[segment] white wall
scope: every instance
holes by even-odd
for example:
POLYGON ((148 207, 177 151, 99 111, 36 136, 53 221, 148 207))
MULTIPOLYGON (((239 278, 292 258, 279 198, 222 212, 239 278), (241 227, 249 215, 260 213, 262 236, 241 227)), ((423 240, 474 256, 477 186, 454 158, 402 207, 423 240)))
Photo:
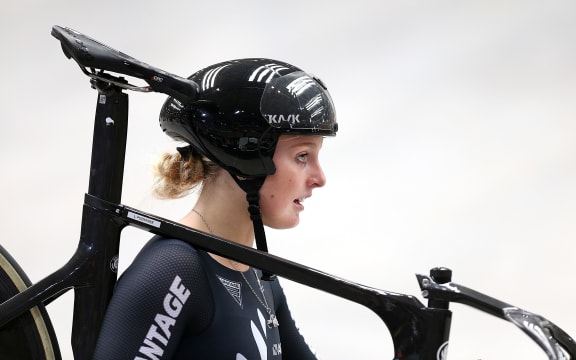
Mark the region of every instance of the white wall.
MULTIPOLYGON (((573 20, 576 7, 574 1, 365 1, 232 1, 96 2, 25 0, 4 4, 0 13, 0 103, 0 216, 3 232, 1 241, 35 282, 58 268, 72 255, 78 240, 82 199, 87 186, 95 94, 74 62, 66 60, 50 31, 52 24, 71 27, 150 64, 185 77, 208 64, 228 59, 261 56, 287 61, 316 74, 328 84, 337 107, 340 131, 336 138, 325 141, 323 160, 329 183, 308 200, 301 226, 291 231, 269 231, 270 252, 376 288, 420 296, 415 276, 441 264, 454 270, 454 281, 549 318, 573 336, 576 332, 576 289, 573 280, 576 226, 576 24, 573 20)), ((392 347, 386 329, 376 316, 360 306, 287 282, 291 305, 304 334, 324 359, 392 359, 392 347)), ((174 203, 160 203, 149 194, 151 158, 172 145, 159 130, 156 116, 165 96, 155 94, 133 94, 131 100, 129 137, 123 203, 175 219, 191 207, 193 198, 174 203)), ((511 324, 461 305, 455 304, 450 359, 546 359, 543 352, 511 324)), ((70 360, 70 327, 73 295, 71 291, 49 306, 65 358, 70 360)), ((130 229, 122 245, 122 268, 149 235, 130 229)))

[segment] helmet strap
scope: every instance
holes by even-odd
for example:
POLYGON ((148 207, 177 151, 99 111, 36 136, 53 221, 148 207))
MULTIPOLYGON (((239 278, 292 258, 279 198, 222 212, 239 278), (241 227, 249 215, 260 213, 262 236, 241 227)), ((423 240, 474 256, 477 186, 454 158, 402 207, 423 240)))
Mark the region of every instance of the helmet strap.
MULTIPOLYGON (((257 249, 263 252, 268 252, 266 237, 259 204, 260 197, 259 192, 264 182, 266 177, 244 178, 236 176, 232 176, 236 182, 246 193, 246 197, 248 204, 248 210, 253 224, 257 249)), ((264 270, 262 272, 262 280, 271 281, 275 279, 276 275, 264 270)))

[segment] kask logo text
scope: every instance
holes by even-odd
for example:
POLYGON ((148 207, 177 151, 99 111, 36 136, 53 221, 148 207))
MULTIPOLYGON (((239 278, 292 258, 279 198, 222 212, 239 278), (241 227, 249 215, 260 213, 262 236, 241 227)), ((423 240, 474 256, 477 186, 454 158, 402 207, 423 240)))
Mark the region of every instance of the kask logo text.
POLYGON ((276 114, 272 115, 265 115, 268 122, 268 123, 273 124, 278 124, 286 122, 292 124, 298 124, 300 123, 299 114, 291 114, 287 115, 281 114, 276 114))

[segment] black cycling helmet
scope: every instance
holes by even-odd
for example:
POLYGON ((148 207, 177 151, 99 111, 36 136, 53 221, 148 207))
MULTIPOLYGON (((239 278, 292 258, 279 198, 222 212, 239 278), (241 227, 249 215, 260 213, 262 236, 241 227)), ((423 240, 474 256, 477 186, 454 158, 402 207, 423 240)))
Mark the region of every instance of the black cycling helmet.
POLYGON ((227 61, 210 66, 195 73, 189 78, 198 84, 199 91, 195 101, 190 104, 185 104, 171 97, 166 100, 160 114, 160 125, 164 132, 175 140, 187 142, 198 151, 234 175, 244 177, 264 177, 275 172, 275 168, 272 158, 280 135, 285 134, 316 135, 333 136, 337 131, 336 115, 331 98, 324 84, 317 78, 292 65, 280 61, 258 58, 227 61))
MULTIPOLYGON (((279 137, 283 134, 334 136, 337 131, 336 115, 331 98, 324 84, 315 77, 290 64, 270 59, 253 58, 228 61, 213 65, 199 71, 189 78, 198 85, 198 94, 193 102, 185 103, 171 97, 166 100, 160 112, 160 125, 164 132, 175 140, 186 142, 196 150, 228 171, 247 195, 248 209, 254 226, 257 249, 267 251, 265 232, 259 207, 259 191, 267 175, 275 173, 273 157, 279 137)), ((263 279, 270 280, 275 276, 263 271, 263 279)))

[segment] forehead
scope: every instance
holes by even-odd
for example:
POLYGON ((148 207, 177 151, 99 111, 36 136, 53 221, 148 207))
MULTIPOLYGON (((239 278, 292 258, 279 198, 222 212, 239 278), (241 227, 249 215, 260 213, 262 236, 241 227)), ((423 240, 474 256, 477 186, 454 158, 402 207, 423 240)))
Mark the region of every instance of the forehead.
POLYGON ((315 135, 283 135, 279 137, 278 147, 289 148, 303 146, 307 146, 315 148, 321 148, 323 141, 323 136, 315 135))

